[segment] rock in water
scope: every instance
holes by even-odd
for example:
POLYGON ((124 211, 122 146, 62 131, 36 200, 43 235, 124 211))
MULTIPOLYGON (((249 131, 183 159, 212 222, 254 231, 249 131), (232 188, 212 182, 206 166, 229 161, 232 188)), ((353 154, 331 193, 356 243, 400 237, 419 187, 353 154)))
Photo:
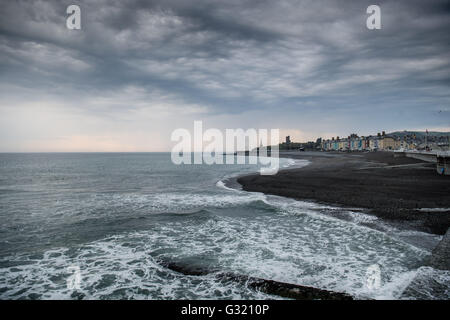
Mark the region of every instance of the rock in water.
POLYGON ((353 300, 352 296, 345 293, 336 292, 305 286, 298 285, 253 277, 215 270, 193 265, 188 265, 177 262, 168 262, 164 261, 160 263, 169 269, 186 275, 199 276, 215 273, 215 275, 218 280, 227 282, 230 281, 239 283, 247 286, 255 290, 269 294, 276 295, 287 298, 302 300, 353 300))

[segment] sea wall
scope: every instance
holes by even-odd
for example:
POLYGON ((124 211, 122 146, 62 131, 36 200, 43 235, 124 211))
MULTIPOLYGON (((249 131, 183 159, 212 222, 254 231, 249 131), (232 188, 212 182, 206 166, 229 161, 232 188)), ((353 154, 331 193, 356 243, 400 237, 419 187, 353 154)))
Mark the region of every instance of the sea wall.
POLYGON ((413 153, 412 153, 405 153, 406 157, 408 157, 420 160, 427 162, 436 163, 436 155, 434 154, 413 153))

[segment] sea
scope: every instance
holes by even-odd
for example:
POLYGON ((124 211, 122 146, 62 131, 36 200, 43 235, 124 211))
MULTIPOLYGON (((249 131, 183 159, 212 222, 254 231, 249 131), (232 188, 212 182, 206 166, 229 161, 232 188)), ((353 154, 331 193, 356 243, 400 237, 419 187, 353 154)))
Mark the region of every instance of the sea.
MULTIPOLYGON (((450 272, 434 270, 423 265, 441 236, 403 229, 385 223, 361 209, 337 207, 241 190, 233 180, 236 176, 258 172, 260 166, 251 164, 210 165, 204 164, 173 164, 169 153, 1 153, 0 158, 0 299, 285 299, 267 294, 232 281, 218 281, 215 272, 225 272, 347 293, 358 299, 404 299, 403 291, 416 277, 432 278, 441 288, 439 295, 425 282, 406 298, 449 299, 450 272), (166 267, 168 262, 203 268, 214 272, 201 275, 186 275, 166 267), (378 270, 378 282, 368 279, 373 269, 378 270)), ((308 166, 309 161, 281 158, 281 169, 308 166)))

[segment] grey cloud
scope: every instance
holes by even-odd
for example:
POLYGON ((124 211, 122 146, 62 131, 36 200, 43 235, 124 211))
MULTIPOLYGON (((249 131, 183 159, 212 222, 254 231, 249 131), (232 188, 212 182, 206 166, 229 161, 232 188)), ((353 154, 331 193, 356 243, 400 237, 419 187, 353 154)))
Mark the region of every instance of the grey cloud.
POLYGON ((168 101, 194 106, 202 106, 200 114, 239 114, 252 110, 265 110, 276 117, 283 113, 304 119, 318 117, 337 118, 357 119, 357 112, 382 121, 377 109, 388 108, 401 117, 396 120, 400 126, 417 125, 416 116, 436 126, 448 125, 448 119, 438 119, 425 111, 437 106, 444 108, 449 105, 450 65, 450 10, 448 1, 380 1, 383 29, 376 31, 367 30, 365 9, 372 1, 185 1, 79 1, 82 11, 82 31, 70 31, 65 28, 65 7, 74 1, 0 1, 0 90, 13 90, 9 94, 21 96, 21 91, 34 90, 36 99, 44 92, 48 95, 84 101, 80 108, 92 113, 123 112, 140 108, 144 105, 135 100, 121 106, 116 104, 96 110, 88 101, 111 92, 125 92, 129 86, 148 92, 142 98, 157 102, 168 101))

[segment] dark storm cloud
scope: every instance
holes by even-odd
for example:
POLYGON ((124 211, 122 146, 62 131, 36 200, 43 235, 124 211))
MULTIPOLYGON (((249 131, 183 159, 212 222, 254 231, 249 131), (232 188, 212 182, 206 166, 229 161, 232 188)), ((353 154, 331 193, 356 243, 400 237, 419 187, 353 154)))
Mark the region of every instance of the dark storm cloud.
POLYGON ((350 122, 356 113, 377 117, 377 110, 385 110, 404 118, 385 121, 404 126, 421 124, 417 117, 429 114, 424 118, 431 125, 448 127, 448 120, 434 116, 435 109, 449 110, 450 60, 450 10, 448 1, 378 1, 382 11, 382 30, 373 31, 366 28, 366 9, 373 1, 165 1, 2 1, 0 5, 0 89, 14 100, 24 88, 38 99, 40 94, 81 100, 80 108, 96 113, 143 108, 137 100, 123 105, 106 99, 111 93, 127 95, 133 89, 142 100, 199 106, 202 114, 237 114, 252 109, 267 110, 275 115, 285 112, 302 119, 330 117, 334 113, 346 114, 350 122), (73 3, 79 4, 82 11, 82 31, 70 31, 65 28, 66 6, 73 3), (104 96, 102 108, 89 102, 104 96))

